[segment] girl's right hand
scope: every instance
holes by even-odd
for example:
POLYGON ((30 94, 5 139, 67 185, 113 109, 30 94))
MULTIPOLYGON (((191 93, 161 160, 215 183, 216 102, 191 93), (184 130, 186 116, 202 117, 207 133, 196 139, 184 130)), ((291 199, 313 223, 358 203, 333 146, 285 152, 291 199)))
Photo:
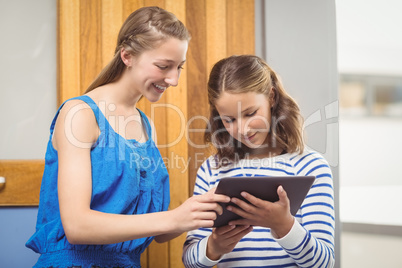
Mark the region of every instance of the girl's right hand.
POLYGON ((222 206, 217 203, 227 203, 230 201, 230 197, 224 195, 216 194, 215 193, 216 188, 213 188, 206 193, 202 195, 193 196, 188 199, 181 205, 173 210, 173 220, 177 223, 178 227, 178 231, 185 232, 203 227, 206 228, 212 227, 218 213, 220 216, 223 212, 222 206))
POLYGON ((206 253, 207 257, 212 260, 219 260, 223 255, 232 251, 236 245, 242 238, 253 230, 253 226, 249 226, 239 225, 240 226, 232 225, 226 225, 218 228, 214 228, 211 234, 208 239, 206 253))

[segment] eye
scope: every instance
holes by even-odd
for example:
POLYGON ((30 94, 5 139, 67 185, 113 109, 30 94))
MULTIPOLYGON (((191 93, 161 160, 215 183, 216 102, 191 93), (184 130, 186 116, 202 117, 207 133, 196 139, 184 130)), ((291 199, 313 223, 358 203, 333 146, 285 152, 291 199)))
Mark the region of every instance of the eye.
POLYGON ((259 110, 256 110, 253 112, 245 115, 248 117, 254 116, 257 112, 259 110))
POLYGON ((169 66, 157 65, 156 65, 159 69, 164 70, 166 70, 168 67, 169 66))
POLYGON ((225 117, 221 119, 223 120, 221 121, 223 121, 228 124, 232 123, 236 120, 231 118, 225 117))

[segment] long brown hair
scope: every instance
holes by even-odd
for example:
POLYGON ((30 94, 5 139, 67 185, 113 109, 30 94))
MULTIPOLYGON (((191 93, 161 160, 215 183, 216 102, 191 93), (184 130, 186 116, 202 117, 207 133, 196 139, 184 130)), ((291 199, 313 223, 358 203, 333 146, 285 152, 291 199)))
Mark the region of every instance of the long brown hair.
POLYGON ((245 157, 244 145, 232 138, 226 130, 217 110, 215 105, 220 96, 223 91, 233 94, 252 92, 263 94, 267 97, 267 102, 270 96, 270 92, 274 91, 271 112, 271 129, 269 135, 271 135, 270 143, 283 148, 286 152, 291 153, 297 152, 302 153, 304 148, 303 133, 303 120, 298 105, 291 96, 287 94, 276 72, 265 62, 259 57, 252 55, 240 55, 238 56, 232 56, 218 61, 211 70, 208 83, 208 98, 210 106, 210 112, 209 125, 206 130, 204 137, 206 142, 211 143, 217 150, 216 158, 219 166, 226 165, 245 157))
POLYGON ((136 56, 147 50, 156 48, 160 43, 168 38, 176 38, 180 40, 185 40, 189 41, 191 37, 187 29, 181 21, 173 14, 159 7, 143 7, 131 13, 121 27, 118 37, 114 56, 110 63, 105 67, 87 89, 85 93, 86 93, 98 87, 118 80, 126 67, 120 56, 120 52, 123 47, 134 56, 136 56))

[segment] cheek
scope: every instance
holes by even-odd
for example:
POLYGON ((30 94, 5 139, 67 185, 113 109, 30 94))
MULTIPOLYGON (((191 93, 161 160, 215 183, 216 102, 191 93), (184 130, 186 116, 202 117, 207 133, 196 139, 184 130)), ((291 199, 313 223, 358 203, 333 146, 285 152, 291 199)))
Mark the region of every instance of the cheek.
POLYGON ((157 77, 159 72, 161 72, 157 69, 156 68, 158 67, 152 66, 146 66, 141 70, 142 76, 145 79, 151 79, 157 77))
POLYGON ((224 123, 224 126, 226 130, 230 135, 231 136, 236 139, 238 139, 238 134, 239 136, 236 125, 234 124, 232 124, 224 123))
POLYGON ((250 129, 257 130, 261 132, 268 132, 270 128, 271 123, 269 119, 267 117, 263 116, 255 116, 247 122, 250 129))
POLYGON ((233 124, 225 123, 223 123, 224 126, 227 132, 231 135, 234 133, 234 128, 233 124))
POLYGON ((267 120, 256 120, 254 123, 254 124, 253 128, 254 127, 261 130, 263 132, 269 132, 270 126, 271 125, 269 121, 267 120))
POLYGON ((259 121, 259 124, 263 127, 267 129, 267 131, 268 133, 272 125, 271 111, 267 107, 267 109, 263 111, 262 115, 260 117, 262 120, 259 121))

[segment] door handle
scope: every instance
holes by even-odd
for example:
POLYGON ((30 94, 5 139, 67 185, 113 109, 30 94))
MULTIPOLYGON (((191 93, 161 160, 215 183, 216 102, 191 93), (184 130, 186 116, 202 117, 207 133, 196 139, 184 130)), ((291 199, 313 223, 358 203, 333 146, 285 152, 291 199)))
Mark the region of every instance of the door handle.
POLYGON ((5 187, 6 182, 6 178, 1 176, 0 177, 0 191, 4 189, 5 187))

